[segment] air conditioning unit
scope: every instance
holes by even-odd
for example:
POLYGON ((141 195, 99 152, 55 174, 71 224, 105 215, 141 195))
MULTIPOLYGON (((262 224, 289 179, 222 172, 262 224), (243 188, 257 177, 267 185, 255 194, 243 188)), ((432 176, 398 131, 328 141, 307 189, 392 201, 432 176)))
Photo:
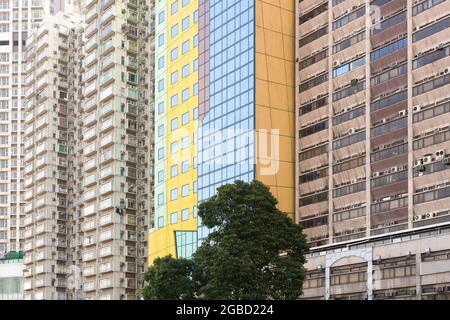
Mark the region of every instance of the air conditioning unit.
POLYGON ((333 67, 336 67, 340 65, 340 61, 338 60, 337 60, 333 62, 333 67))
POLYGON ((417 159, 419 160, 415 160, 414 163, 413 168, 414 166, 414 168, 419 166, 423 164, 423 160, 421 159, 417 159))
POLYGON ((420 111, 422 106, 420 105, 416 106, 414 106, 413 109, 414 112, 416 112, 420 111))
POLYGON ((447 157, 442 160, 445 165, 450 165, 450 157, 447 157))
POLYGON ((417 221, 421 220, 421 216, 420 215, 416 215, 413 217, 413 221, 417 221))
POLYGON ((375 172, 373 172, 373 177, 376 178, 374 177, 379 177, 380 175, 381 174, 377 171, 375 172))
POLYGON ((442 150, 437 150, 435 154, 436 158, 436 160, 442 160, 445 156, 446 154, 444 149, 440 149, 442 150))
POLYGON ((406 109, 404 110, 399 111, 399 114, 398 112, 399 116, 405 116, 407 113, 406 109))
POLYGON ((392 173, 394 173, 398 171, 398 167, 396 166, 395 166, 391 168, 390 171, 392 173))
POLYGON ((432 162, 432 156, 430 155, 426 156, 423 158, 423 164, 427 164, 432 162))
POLYGON ((356 132, 355 128, 351 128, 348 130, 348 134, 354 134, 356 132))
POLYGON ((420 51, 418 52, 417 53, 418 58, 419 57, 423 55, 423 53, 424 52, 420 51))
POLYGON ((420 173, 420 172, 424 172, 425 170, 425 166, 423 165, 418 165, 416 170, 420 173))
POLYGON ((351 81, 351 85, 356 85, 357 84, 359 80, 357 79, 352 79, 351 81))

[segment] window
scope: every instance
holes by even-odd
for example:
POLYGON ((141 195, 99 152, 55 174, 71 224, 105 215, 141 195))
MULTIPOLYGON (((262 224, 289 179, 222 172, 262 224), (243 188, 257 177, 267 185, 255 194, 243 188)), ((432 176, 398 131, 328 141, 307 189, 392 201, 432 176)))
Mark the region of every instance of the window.
POLYGON ((196 47, 198 46, 198 34, 196 34, 195 36, 194 34, 193 41, 193 46, 196 47))
POLYGON ((173 165, 171 168, 171 178, 176 177, 178 174, 178 167, 177 165, 173 165))
POLYGON ((164 226, 164 217, 162 216, 160 217, 158 217, 158 228, 163 228, 164 226))
POLYGON ((182 114, 182 125, 187 125, 185 124, 189 123, 190 117, 188 116, 190 116, 189 112, 185 112, 187 113, 182 114))
POLYGON ((190 137, 188 136, 186 136, 182 138, 182 149, 187 149, 189 146, 190 141, 190 137))
POLYGON ((173 15, 178 12, 178 0, 174 1, 171 5, 171 15, 173 15))
POLYGON ((183 90, 182 93, 182 101, 184 102, 188 100, 190 96, 189 88, 187 88, 183 90))
POLYGON ((160 24, 164 22, 165 18, 165 12, 163 11, 161 11, 158 16, 158 24, 160 24))
POLYGON ((182 78, 186 78, 190 73, 190 65, 188 64, 182 67, 182 78))
POLYGON ((193 119, 196 120, 198 119, 199 113, 199 108, 197 107, 193 109, 193 119))
POLYGON ((189 219, 189 209, 182 209, 181 214, 181 220, 184 221, 185 221, 189 219))
POLYGON ((181 169, 182 173, 186 173, 189 169, 189 160, 185 160, 187 161, 183 161, 181 165, 181 169))
POLYGON ((159 58, 158 61, 158 69, 160 69, 164 68, 165 63, 164 62, 164 56, 163 56, 159 58))
POLYGON ((160 137, 164 136, 164 125, 162 124, 158 126, 158 137, 160 137))
POLYGON ((165 178, 164 174, 164 170, 160 170, 159 172, 158 170, 158 183, 164 182, 164 178, 165 178))
POLYGON ((164 102, 160 102, 158 105, 158 114, 163 114, 164 112, 164 102))
POLYGON ((166 35, 162 34, 158 36, 158 47, 160 47, 164 45, 165 43, 165 36, 166 35))
POLYGON ((158 205, 163 205, 164 203, 164 193, 159 193, 158 196, 158 205))
POLYGON ((158 160, 160 160, 164 159, 164 148, 162 147, 158 149, 158 160))
POLYGON ((189 194, 189 185, 187 184, 185 185, 183 185, 182 188, 182 197, 187 197, 189 194))
POLYGON ((173 72, 171 76, 171 83, 172 85, 176 83, 178 80, 178 72, 177 70, 173 72))
POLYGON ((179 142, 175 141, 171 143, 171 154, 173 154, 177 152, 178 150, 178 143, 179 142))
POLYGON ((182 47, 182 54, 186 54, 189 51, 190 47, 190 42, 189 40, 185 40, 187 41, 183 42, 182 47))

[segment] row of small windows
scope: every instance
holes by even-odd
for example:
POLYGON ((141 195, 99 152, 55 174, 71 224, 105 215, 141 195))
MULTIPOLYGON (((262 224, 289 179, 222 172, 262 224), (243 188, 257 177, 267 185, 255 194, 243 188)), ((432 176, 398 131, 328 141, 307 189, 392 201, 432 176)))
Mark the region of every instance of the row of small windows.
POLYGON ((299 62, 299 70, 302 70, 324 59, 328 57, 328 49, 326 48, 321 51, 299 62))
POLYGON ((417 69, 421 67, 429 64, 446 57, 450 55, 450 48, 448 45, 447 47, 443 47, 429 53, 425 54, 414 60, 412 64, 413 68, 413 69, 417 69))
POLYGON ((336 198, 344 196, 349 194, 356 193, 362 191, 366 189, 366 182, 364 181, 362 181, 357 183, 346 186, 341 187, 333 190, 333 198, 336 198))
POLYGON ((450 166, 442 161, 438 161, 430 164, 427 164, 423 165, 423 168, 416 168, 414 171, 414 176, 416 177, 425 175, 450 169, 450 166))
POLYGON ((445 198, 450 197, 450 187, 446 187, 435 190, 426 192, 420 194, 414 195, 413 200, 414 204, 417 204, 426 202, 433 201, 445 198))
POLYGON ((365 80, 360 81, 356 80, 356 84, 352 84, 334 93, 333 94, 333 101, 338 101, 342 99, 362 91, 365 89, 365 80))
POLYGON ((305 128, 299 130, 299 136, 300 138, 308 136, 313 134, 317 132, 319 132, 328 128, 328 120, 325 120, 312 125, 305 128))
POLYGON ((377 151, 371 154, 371 161, 372 163, 386 159, 403 154, 407 153, 408 151, 408 143, 398 145, 394 146, 377 151))
POLYGON ((301 39, 299 41, 299 48, 309 44, 315 40, 327 34, 328 32, 328 25, 325 26, 307 35, 301 39))
POLYGON ((335 30, 346 25, 347 24, 355 20, 360 17, 364 16, 365 14, 365 7, 363 4, 363 6, 352 12, 344 16, 339 18, 333 22, 333 30, 335 30))
POLYGON ((351 110, 334 116, 332 120, 333 124, 333 125, 337 125, 343 123, 361 116, 365 114, 365 107, 363 104, 362 106, 354 108, 351 110))
POLYGON ((371 205, 371 212, 372 214, 390 211, 395 209, 404 208, 408 206, 408 197, 402 197, 404 198, 400 198, 382 202, 376 203, 371 205))
POLYGON ((366 137, 365 130, 362 131, 352 135, 341 138, 337 140, 333 141, 333 150, 337 150, 344 147, 357 143, 366 139, 366 137))
MULTIPOLYGON (((191 74, 190 64, 187 64, 183 66, 181 70, 181 75, 182 79, 183 79, 187 77, 191 74)), ((178 70, 175 70, 171 75, 171 84, 173 85, 177 83, 179 79, 179 74, 178 70)), ((192 73, 198 71, 198 59, 195 59, 193 63, 192 73)))
POLYGON ((361 156, 361 157, 356 158, 346 161, 338 163, 334 165, 333 166, 333 174, 334 174, 352 169, 365 165, 365 161, 366 157, 365 156, 361 156))
POLYGON ((403 117, 386 123, 371 129, 371 137, 375 137, 380 135, 385 134, 393 130, 401 129, 406 127, 408 122, 407 117, 403 117))
POLYGON ((371 181, 371 187, 374 188, 380 187, 385 185, 394 183, 408 179, 408 170, 402 170, 404 171, 397 172, 389 175, 385 175, 375 178, 374 177, 371 181))
POLYGON ((450 84, 450 74, 445 74, 444 76, 438 77, 424 83, 417 85, 413 88, 413 96, 417 96, 433 90, 449 84, 450 84))
POLYGON ((342 65, 333 69, 333 78, 334 78, 338 77, 355 69, 364 65, 365 65, 366 61, 365 60, 365 56, 361 57, 348 63, 342 65))
POLYGON ((445 130, 447 131, 441 131, 433 135, 418 139, 414 141, 413 142, 413 150, 417 150, 440 143, 450 140, 450 130, 445 130))
POLYGON ((310 182, 318 179, 323 178, 328 176, 328 169, 327 167, 325 168, 317 169, 307 173, 299 176, 299 182, 302 183, 310 182))
POLYGON ((365 40, 365 31, 363 30, 362 32, 358 33, 340 41, 333 46, 333 54, 335 54, 358 43, 364 40, 365 40))
POLYGON ((328 143, 323 145, 309 149, 310 150, 303 151, 299 153, 299 161, 303 161, 320 155, 324 154, 328 152, 328 143))
POLYGON ((427 10, 433 7, 446 1, 447 0, 426 0, 422 2, 414 6, 413 6, 412 10, 413 12, 413 16, 418 15, 418 14, 427 10))
POLYGON ((307 12, 299 17, 299 24, 305 23, 305 22, 310 20, 324 12, 328 10, 328 1, 324 1, 322 4, 307 12))
POLYGON ((437 105, 415 113, 413 115, 413 123, 419 122, 428 119, 444 114, 450 112, 450 101, 448 101, 437 105))
POLYGON ((307 103, 303 105, 299 108, 299 115, 303 115, 313 111, 322 107, 328 105, 328 96, 326 96, 315 100, 315 101, 307 103))
POLYGON ((374 35, 382 32, 388 29, 393 26, 405 21, 406 21, 407 13, 408 12, 404 11, 399 14, 393 16, 382 21, 378 23, 371 29, 371 33, 374 35))
POLYGON ((375 112, 376 111, 387 107, 407 100, 407 94, 408 96, 407 90, 403 90, 403 91, 398 92, 387 97, 371 102, 371 112, 375 112))
POLYGON ((314 194, 310 196, 309 196, 299 199, 299 205, 300 207, 305 206, 316 203, 326 201, 328 200, 328 190, 325 191, 320 193, 318 193, 314 194))
MULTIPOLYGON (((189 220, 190 216, 189 208, 185 208, 181 210, 181 218, 180 216, 181 221, 185 221, 189 220)), ((173 212, 171 213, 170 214, 170 224, 174 224, 178 223, 179 216, 178 212, 173 212)), ((161 228, 165 227, 165 221, 164 216, 159 216, 157 220, 157 228, 161 228)), ((197 216, 198 211, 197 206, 193 206, 193 218, 196 218, 197 216)))
POLYGON ((381 48, 376 50, 371 53, 371 61, 374 61, 378 59, 393 53, 401 49, 406 47, 408 42, 407 41, 407 37, 400 39, 386 45, 381 48))
POLYGON ((322 74, 308 80, 300 84, 299 85, 299 93, 305 92, 306 91, 327 81, 328 81, 328 73, 326 72, 322 74))

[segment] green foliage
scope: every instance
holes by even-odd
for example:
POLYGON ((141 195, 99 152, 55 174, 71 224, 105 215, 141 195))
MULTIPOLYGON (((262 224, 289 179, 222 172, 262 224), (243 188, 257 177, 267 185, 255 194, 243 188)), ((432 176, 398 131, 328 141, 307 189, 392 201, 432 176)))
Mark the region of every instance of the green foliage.
POLYGON ((211 230, 207 238, 198 249, 192 260, 182 259, 175 259, 170 256, 156 259, 145 275, 145 279, 149 284, 143 291, 144 299, 190 299, 194 298, 207 299, 298 299, 302 292, 302 286, 306 271, 303 266, 307 249, 306 238, 301 228, 276 207, 277 201, 266 186, 258 181, 247 183, 238 180, 232 184, 225 185, 219 188, 216 195, 199 205, 198 212, 203 224, 211 230))
POLYGON ((296 224, 276 207, 277 201, 266 186, 258 181, 247 183, 237 181, 233 184, 225 185, 219 188, 217 194, 207 201, 200 204, 198 213, 204 225, 213 230, 194 256, 194 260, 201 271, 203 279, 200 290, 200 295, 208 299, 296 299, 300 297, 305 273, 303 265, 305 261, 304 255, 307 250, 306 239, 301 227, 296 224))
POLYGON ((17 259, 19 260, 24 258, 25 254, 25 253, 21 251, 17 252, 16 251, 12 251, 5 254, 5 259, 11 260, 13 259, 17 259))
POLYGON ((169 255, 165 257, 155 259, 153 265, 148 269, 144 275, 144 277, 148 284, 143 290, 142 294, 145 300, 152 300, 156 299, 161 300, 171 300, 194 299, 197 290, 196 288, 196 284, 193 280, 195 272, 195 265, 192 260, 184 259, 176 259, 169 255))

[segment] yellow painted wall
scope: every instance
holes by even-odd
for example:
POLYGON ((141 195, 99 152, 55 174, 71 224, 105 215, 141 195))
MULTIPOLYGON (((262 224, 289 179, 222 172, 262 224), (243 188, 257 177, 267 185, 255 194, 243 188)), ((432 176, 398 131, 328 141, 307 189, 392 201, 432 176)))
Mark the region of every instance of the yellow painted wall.
POLYGON ((194 13, 198 8, 198 0, 192 0, 183 8, 181 0, 179 0, 179 8, 177 13, 171 16, 171 5, 174 1, 168 1, 166 11, 167 26, 166 41, 168 45, 165 59, 167 95, 166 100, 166 127, 167 136, 165 148, 166 159, 165 168, 166 183, 165 198, 166 202, 165 227, 159 229, 155 228, 149 233, 149 265, 157 257, 161 257, 170 254, 176 257, 176 250, 175 231, 197 231, 197 219, 193 217, 193 208, 197 203, 197 197, 193 189, 193 182, 197 180, 197 169, 193 168, 193 159, 197 152, 197 146, 193 144, 193 136, 198 127, 198 123, 193 118, 193 109, 198 106, 198 96, 193 96, 193 85, 198 82, 198 71, 193 72, 193 61, 198 58, 198 47, 193 48, 193 41, 194 35, 198 34, 198 24, 193 21, 194 13), (181 138, 187 135, 191 136, 188 149, 181 150, 182 143, 181 138), (190 27, 183 32, 182 28, 182 21, 187 15, 191 16, 190 27), (181 173, 181 163, 185 160, 190 160, 190 170, 185 173, 181 173), (190 97, 186 102, 182 103, 182 92, 186 87, 190 87, 190 97), (181 222, 181 211, 184 207, 189 209, 189 220, 181 222), (182 43, 190 39, 190 49, 188 53, 182 55, 182 43), (186 125, 182 126, 182 115, 185 111, 190 113, 190 122, 186 125), (177 37, 172 38, 170 32, 172 26, 178 22, 179 30, 177 37), (190 75, 182 79, 182 67, 190 63, 190 75), (171 212, 178 211, 178 223, 171 225, 170 218, 171 212), (173 188, 178 188, 178 200, 170 201, 170 193, 173 188), (171 97, 178 92, 178 106, 170 108, 171 97), (178 129, 171 131, 170 126, 171 120, 178 116, 178 129), (172 155, 170 149, 171 143, 178 140, 178 152, 172 155), (181 187, 189 183, 189 196, 183 198, 181 187), (178 176, 171 178, 170 173, 172 165, 178 165, 178 176), (171 62, 171 50, 178 46, 178 58, 171 62), (171 73, 178 69, 178 81, 171 85, 171 73))
POLYGON ((272 175, 263 175, 261 162, 262 158, 257 154, 257 167, 256 178, 270 187, 271 192, 279 201, 279 208, 294 219, 295 215, 295 111, 295 73, 294 50, 295 38, 295 0, 256 0, 256 131, 267 129, 279 129, 279 169, 277 173, 272 175))

